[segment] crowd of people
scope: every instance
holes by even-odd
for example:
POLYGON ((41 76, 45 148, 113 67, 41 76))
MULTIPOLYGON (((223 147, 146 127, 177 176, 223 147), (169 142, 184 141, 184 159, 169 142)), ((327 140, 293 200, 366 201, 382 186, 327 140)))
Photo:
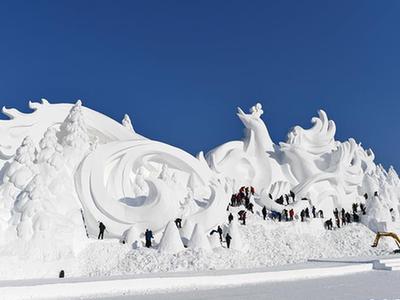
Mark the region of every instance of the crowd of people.
MULTIPOLYGON (((285 221, 287 222, 297 220, 304 222, 308 219, 313 218, 319 218, 324 219, 324 214, 323 210, 317 210, 316 206, 307 207, 297 212, 290 206, 279 211, 268 210, 266 206, 262 206, 261 213, 263 220, 271 219, 280 222, 285 221)), ((254 214, 254 197, 255 191, 254 187, 246 187, 244 186, 240 188, 238 193, 232 195, 231 200, 227 208, 228 213, 228 224, 231 224, 235 217, 230 210, 231 207, 239 208, 242 206, 245 207, 237 212, 237 218, 241 225, 246 225, 247 213, 249 212, 254 214)), ((334 221, 331 218, 324 221, 324 226, 327 230, 331 230, 335 227, 340 228, 345 225, 355 222, 360 222, 360 215, 366 215, 366 206, 362 203, 353 203, 351 212, 344 209, 335 208, 333 211, 334 221)), ((225 242, 227 248, 229 248, 233 237, 227 232, 225 234, 222 228, 219 224, 218 227, 210 232, 210 235, 218 233, 221 244, 225 242)), ((291 190, 288 194, 281 195, 274 201, 284 207, 296 201, 295 199, 296 195, 291 190)), ((146 229, 144 234, 145 242, 145 247, 152 248, 153 233, 150 229, 146 229)), ((103 239, 106 226, 101 222, 99 222, 99 232, 98 239, 103 239)), ((174 221, 178 229, 182 229, 182 219, 177 217, 174 221)), ((273 201, 273 196, 269 193, 268 197, 273 201)), ((364 194, 365 199, 368 199, 368 195, 364 194)), ((377 197, 377 192, 373 195, 377 197)), ((309 200, 305 198, 301 200, 309 200)), ((391 213, 394 211, 391 208, 391 213)))

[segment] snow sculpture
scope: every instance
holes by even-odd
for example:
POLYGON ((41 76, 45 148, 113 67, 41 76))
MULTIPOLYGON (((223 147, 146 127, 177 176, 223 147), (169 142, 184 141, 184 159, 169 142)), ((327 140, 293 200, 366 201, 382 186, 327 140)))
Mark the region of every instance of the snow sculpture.
POLYGON ((186 219, 183 226, 180 230, 180 235, 185 246, 187 246, 192 235, 195 225, 190 219, 186 219))
POLYGON ((169 222, 164 231, 158 247, 158 251, 162 253, 165 253, 174 254, 184 250, 184 247, 180 237, 179 232, 174 222, 172 221, 170 222, 169 222))
POLYGON ((231 222, 229 226, 228 232, 232 239, 231 241, 230 248, 235 250, 245 252, 248 250, 248 246, 243 240, 242 235, 240 231, 238 223, 235 220, 231 222))
MULTIPOLYGON (((290 131, 286 142, 274 144, 262 117, 264 112, 261 104, 257 103, 246 113, 238 107, 237 115, 244 126, 245 134, 243 140, 227 142, 204 155, 202 151, 195 157, 178 148, 146 138, 134 132, 129 116, 125 116, 122 124, 83 106, 80 100, 75 104, 51 104, 43 98, 41 103, 29 102, 32 113, 28 114, 3 107, 3 111, 11 120, 0 120, 0 243, 12 245, 17 241, 31 242, 60 232, 62 236, 56 243, 66 249, 75 248, 59 240, 79 241, 86 236, 84 231, 85 225, 90 236, 98 235, 98 220, 106 225, 110 237, 137 236, 148 228, 160 233, 174 219, 183 218, 184 228, 179 232, 186 245, 192 236, 199 236, 193 232, 194 223, 208 230, 226 221, 226 208, 232 193, 236 193, 241 186, 255 186, 255 203, 271 210, 280 211, 293 208, 296 214, 305 206, 314 205, 329 217, 335 207, 350 210, 354 202, 366 202, 368 214, 361 219, 375 231, 378 224, 399 220, 400 180, 392 166, 387 172, 381 165, 374 164, 375 154, 369 149, 365 149, 353 139, 343 142, 335 141, 336 125, 322 109, 312 120, 313 125, 309 130, 296 126, 290 131), (293 191, 296 199, 288 205, 277 204, 276 199, 293 191), (373 197, 377 191, 379 199, 373 197)), ((244 249, 240 238, 232 238, 233 248, 244 249)), ((240 236, 237 226, 231 225, 232 234, 240 236)), ((177 230, 174 225, 171 235, 176 242, 177 230)), ((213 248, 219 240, 213 238, 213 248)))
POLYGON ((367 200, 366 205, 367 216, 363 221, 369 228, 375 232, 382 231, 388 231, 392 221, 391 215, 388 207, 385 207, 382 201, 378 195, 374 195, 367 200))
POLYGON ((266 126, 260 117, 263 113, 261 104, 256 104, 256 106, 252 107, 249 114, 245 114, 239 107, 237 115, 245 127, 245 136, 243 141, 232 141, 218 147, 206 154, 206 159, 212 170, 219 174, 221 174, 225 177, 229 177, 237 184, 236 191, 242 185, 253 185, 258 191, 262 188, 268 188, 273 182, 273 180, 287 180, 284 176, 281 168, 278 162, 275 158, 275 149, 266 126))
POLYGON ((214 233, 214 234, 209 236, 208 238, 211 249, 221 248, 221 244, 220 239, 218 234, 214 233))
POLYGON ((194 249, 198 249, 206 251, 211 251, 211 247, 208 239, 202 227, 199 223, 197 223, 193 231, 192 235, 188 244, 188 247, 194 249))
MULTIPOLYGON (((40 103, 36 102, 29 102, 29 108, 34 111, 31 113, 23 113, 15 109, 2 108, 2 112, 10 118, 10 120, 0 120, 0 134, 1 138, 0 147, 0 168, 6 162, 13 158, 16 150, 20 145, 23 138, 29 136, 35 145, 42 139, 44 133, 48 128, 53 127, 58 128, 68 115, 73 105, 61 103, 59 104, 50 104, 46 99, 42 99, 40 103)), ((106 142, 131 139, 144 139, 143 137, 133 132, 117 122, 102 114, 82 106, 82 113, 86 122, 88 135, 98 137, 100 145, 106 142)))

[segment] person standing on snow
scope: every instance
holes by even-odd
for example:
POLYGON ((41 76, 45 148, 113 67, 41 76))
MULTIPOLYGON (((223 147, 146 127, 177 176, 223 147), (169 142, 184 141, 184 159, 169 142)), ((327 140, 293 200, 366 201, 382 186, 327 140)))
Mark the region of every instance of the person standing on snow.
POLYGON ((231 212, 228 217, 229 224, 230 223, 233 221, 233 216, 231 212))
POLYGON ((222 242, 223 238, 222 237, 223 231, 221 227, 219 226, 218 225, 217 231, 219 235, 220 239, 220 242, 222 242))
POLYGON ((304 222, 305 213, 303 209, 300 214, 301 220, 301 222, 304 222))
POLYGON ((266 206, 264 206, 262 210, 263 220, 266 220, 267 212, 266 206))
POLYGON ((228 232, 225 237, 227 245, 228 250, 230 247, 230 245, 232 238, 229 234, 228 232))
POLYGON ((293 222, 294 218, 294 210, 292 209, 289 210, 289 214, 290 220, 292 220, 293 222))
POLYGON ((106 226, 101 222, 99 222, 99 232, 98 239, 103 239, 104 237, 104 232, 106 228, 106 226))
POLYGON ((149 248, 152 246, 152 241, 150 240, 154 238, 152 231, 148 229, 146 229, 145 236, 145 245, 148 249, 149 248))
POLYGON ((312 206, 312 212, 313 218, 316 218, 316 210, 315 206, 312 206))

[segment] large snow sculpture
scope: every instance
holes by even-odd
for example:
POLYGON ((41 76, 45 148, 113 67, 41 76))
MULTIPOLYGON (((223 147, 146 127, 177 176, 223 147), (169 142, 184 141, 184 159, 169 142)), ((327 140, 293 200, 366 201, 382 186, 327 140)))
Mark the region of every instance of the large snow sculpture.
MULTIPOLYGON (((312 119, 313 127, 307 130, 297 126, 290 132, 286 143, 274 144, 262 119, 263 111, 261 104, 254 105, 246 115, 239 107, 237 115, 245 127, 244 140, 228 142, 212 150, 205 155, 201 152, 195 157, 175 147, 145 138, 134 132, 129 117, 125 116, 122 125, 99 113, 84 107, 80 101, 75 104, 51 104, 46 99, 40 103, 28 103, 34 113, 26 114, 13 109, 2 109, 11 120, 0 120, 0 243, 13 247, 14 243, 38 240, 65 246, 60 248, 73 251, 72 241, 79 243, 87 234, 97 236, 98 222, 102 221, 107 227, 107 237, 128 237, 129 243, 136 241, 140 233, 148 228, 159 234, 177 218, 182 218, 185 225, 180 234, 186 245, 192 236, 194 223, 207 230, 226 222, 226 208, 232 193, 236 193, 241 186, 255 186, 255 202, 260 205, 276 211, 293 208, 295 213, 312 204, 329 216, 335 207, 350 210, 354 202, 366 202, 368 212, 361 220, 376 231, 376 224, 386 225, 399 220, 400 180, 392 166, 387 173, 381 165, 375 165, 373 151, 365 149, 352 138, 342 143, 335 140, 336 127, 323 110, 318 112, 319 116, 312 119), (292 193, 296 195, 288 205, 279 204, 274 200, 292 193)), ((236 236, 237 226, 232 225, 232 234, 236 236)), ((216 238, 212 245, 219 244, 216 238)), ((243 245, 234 246, 243 250, 243 245)))

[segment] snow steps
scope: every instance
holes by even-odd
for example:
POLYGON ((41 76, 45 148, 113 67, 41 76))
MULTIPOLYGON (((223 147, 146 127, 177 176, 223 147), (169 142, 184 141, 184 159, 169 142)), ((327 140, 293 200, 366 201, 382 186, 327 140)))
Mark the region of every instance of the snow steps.
POLYGON ((391 271, 400 270, 400 258, 388 258, 390 259, 385 259, 375 260, 373 263, 373 269, 378 270, 384 270, 391 271))

